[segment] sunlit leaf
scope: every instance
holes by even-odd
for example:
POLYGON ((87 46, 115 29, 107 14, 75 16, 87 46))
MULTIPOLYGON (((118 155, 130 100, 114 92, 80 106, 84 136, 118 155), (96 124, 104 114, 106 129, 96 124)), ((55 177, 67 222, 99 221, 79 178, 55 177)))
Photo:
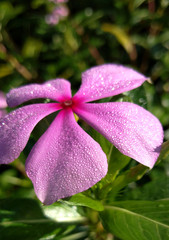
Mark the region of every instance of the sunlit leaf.
POLYGON ((0 68, 0 78, 2 78, 9 75, 13 73, 13 69, 11 65, 5 64, 2 65, 1 63, 0 68))
POLYGON ((77 194, 71 197, 68 201, 63 201, 70 205, 81 206, 83 206, 91 208, 98 211, 101 211, 105 208, 104 207, 100 201, 96 200, 93 199, 86 196, 81 193, 77 194))
POLYGON ((0 4, 0 20, 4 25, 10 20, 23 11, 23 7, 18 5, 18 6, 13 7, 11 3, 7 1, 1 1, 0 4))
MULTIPOLYGON (((61 205, 44 207, 40 205, 37 201, 30 199, 0 199, 0 235, 2 239, 15 240, 13 239, 22 240, 30 240, 47 239, 61 239, 67 236, 67 237, 73 233, 79 233, 80 235, 81 230, 76 228, 76 227, 73 223, 73 219, 71 219, 72 215, 75 216, 75 211, 72 207, 68 207, 69 211, 61 205), (62 221, 64 216, 68 217, 70 221, 65 223, 66 222, 62 221), (69 210, 72 209, 72 212, 69 210)), ((86 229, 83 229, 82 234, 86 233, 86 229)))
POLYGON ((119 42, 129 54, 133 51, 133 44, 131 39, 127 33, 121 28, 119 26, 107 23, 105 23, 102 25, 102 29, 105 33, 106 32, 113 34, 116 37, 119 42))
POLYGON ((22 51, 23 56, 26 57, 37 57, 39 54, 41 50, 43 45, 42 41, 41 41, 37 39, 31 38, 27 38, 24 44, 22 51))
POLYGON ((85 221, 85 218, 80 215, 77 210, 77 207, 75 206, 70 206, 67 204, 61 201, 48 206, 43 206, 43 209, 45 216, 49 217, 51 219, 56 221, 57 222, 70 222, 68 223, 77 222, 81 222, 85 221))

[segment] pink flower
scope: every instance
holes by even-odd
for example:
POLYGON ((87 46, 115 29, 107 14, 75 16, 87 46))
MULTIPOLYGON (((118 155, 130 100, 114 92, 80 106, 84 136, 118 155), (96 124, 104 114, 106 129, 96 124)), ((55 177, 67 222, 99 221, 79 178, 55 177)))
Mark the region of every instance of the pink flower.
POLYGON ((67 0, 49 0, 50 2, 54 2, 55 4, 60 3, 64 3, 69 1, 67 0))
POLYGON ((63 18, 68 16, 69 12, 68 8, 62 5, 57 6, 55 9, 54 9, 52 13, 46 16, 46 23, 49 24, 54 25, 58 24, 61 19, 63 19, 63 18))
POLYGON ((151 168, 153 167, 159 155, 163 137, 163 131, 160 123, 156 117, 146 110, 139 106, 132 103, 124 102, 92 103, 87 103, 103 98, 113 96, 138 87, 146 80, 145 76, 129 68, 118 65, 110 64, 94 67, 86 71, 82 75, 82 84, 78 92, 72 98, 69 81, 62 79, 57 79, 49 81, 43 84, 33 84, 15 89, 11 90, 7 96, 7 101, 10 107, 14 107, 29 100, 37 98, 48 98, 57 102, 51 103, 34 104, 22 107, 10 113, 0 120, 0 164, 8 164, 18 157, 26 145, 30 135, 36 124, 43 118, 51 113, 59 111, 58 115, 32 149, 26 161, 26 170, 28 177, 32 180, 36 194, 41 201, 46 204, 51 204, 61 198, 67 197, 83 191, 91 187, 105 176, 107 172, 107 159, 99 144, 92 139, 76 122, 73 113, 75 113, 109 140, 117 148, 124 154, 151 168))
POLYGON ((57 25, 58 24, 60 20, 59 16, 52 13, 52 14, 47 15, 45 18, 47 24, 53 25, 57 25))
POLYGON ((0 118, 4 116, 6 113, 5 108, 7 107, 6 98, 3 92, 0 91, 0 118))
POLYGON ((61 17, 65 17, 68 16, 68 12, 69 13, 67 8, 65 6, 59 5, 61 6, 56 7, 53 12, 55 14, 61 17))

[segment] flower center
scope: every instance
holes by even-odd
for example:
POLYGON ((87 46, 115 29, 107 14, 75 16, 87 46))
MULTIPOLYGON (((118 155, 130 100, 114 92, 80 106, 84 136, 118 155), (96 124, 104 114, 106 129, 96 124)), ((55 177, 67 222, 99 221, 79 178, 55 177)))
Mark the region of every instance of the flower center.
POLYGON ((71 107, 73 103, 74 102, 70 99, 71 100, 67 100, 63 102, 62 103, 62 107, 64 108, 71 107))
POLYGON ((72 104, 72 100, 68 100, 63 103, 65 106, 71 106, 72 104))

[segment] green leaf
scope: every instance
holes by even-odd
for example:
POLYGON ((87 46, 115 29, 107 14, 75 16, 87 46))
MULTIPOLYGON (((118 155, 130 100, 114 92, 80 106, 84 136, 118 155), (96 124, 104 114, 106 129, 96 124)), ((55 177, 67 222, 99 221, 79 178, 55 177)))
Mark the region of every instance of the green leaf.
POLYGON ((100 189, 99 194, 98 193, 100 199, 102 199, 106 198, 107 194, 112 190, 114 193, 113 185, 114 187, 113 183, 115 180, 121 169, 122 170, 130 161, 130 157, 126 156, 119 152, 118 148, 117 150, 113 145, 110 148, 110 150, 108 156, 108 173, 104 179, 100 182, 104 183, 102 188, 100 189))
POLYGON ((133 44, 131 39, 129 35, 120 27, 119 26, 107 23, 105 23, 102 25, 102 29, 105 33, 106 32, 110 33, 114 35, 118 41, 124 48, 129 54, 133 51, 133 44))
MULTIPOLYGON (((124 93, 124 95, 130 98, 130 101, 141 106, 145 108, 147 108, 147 98, 144 86, 143 85, 139 87, 130 91, 124 93)), ((125 100, 124 98, 123 102, 125 100)))
POLYGON ((58 204, 49 206, 44 206, 40 205, 37 201, 30 199, 2 199, 0 202, 0 235, 2 239, 6 239, 11 240, 15 239, 19 240, 23 240, 54 239, 62 239, 63 236, 66 236, 76 227, 73 222, 74 222, 75 218, 73 220, 72 217, 78 214, 78 221, 76 221, 76 224, 81 221, 83 217, 81 217, 74 208, 70 207, 65 208, 62 204, 58 204), (67 222, 64 221, 67 215, 67 222), (79 220, 80 217, 82 218, 79 220))
POLYGON ((129 170, 126 171, 120 175, 115 179, 111 185, 111 189, 112 189, 109 193, 108 197, 110 201, 112 201, 121 189, 128 185, 130 183, 138 180, 142 178, 145 173, 146 173, 148 169, 149 168, 141 164, 138 164, 138 165, 134 167, 129 170))
POLYGON ((98 142, 103 150, 107 156, 109 155, 111 147, 112 147, 112 145, 107 139, 94 129, 92 128, 90 128, 88 132, 92 137, 94 140, 98 142))
POLYGON ((27 38, 22 49, 22 55, 27 58, 31 58, 38 57, 38 56, 40 53, 43 45, 42 41, 38 39, 32 38, 28 37, 30 38, 27 38))
POLYGON ((11 65, 7 64, 0 64, 0 78, 2 78, 9 75, 13 73, 13 69, 11 65))
POLYGON ((113 176, 111 177, 116 177, 116 176, 119 172, 122 169, 130 162, 131 158, 127 156, 122 154, 119 150, 112 145, 111 151, 109 153, 108 160, 109 164, 108 173, 109 173, 113 176))
MULTIPOLYGON (((126 190, 125 196, 124 195, 123 198, 124 201, 124 196, 125 198, 125 199, 142 200, 156 200, 165 198, 169 198, 169 180, 168 176, 166 176, 164 171, 163 169, 160 173, 159 171, 156 173, 160 175, 158 177, 151 179, 153 180, 147 183, 142 186, 136 185, 134 189, 133 187, 126 190)), ((155 172, 155 169, 152 171, 155 172)), ((158 171, 158 168, 157 169, 158 171)))
POLYGON ((112 233, 118 237, 123 240, 158 240, 169 239, 169 220, 168 216, 169 206, 169 200, 149 201, 133 201, 113 202, 111 206, 106 206, 104 211, 99 214, 102 220, 103 225, 106 229, 108 231, 112 233))
POLYGON ((48 233, 52 232, 56 227, 56 223, 44 216, 42 210, 36 201, 29 199, 2 199, 4 200, 0 200, 0 221, 1 219, 0 228, 0 235, 3 239, 14 240, 12 239, 22 240, 20 239, 29 240, 36 240, 48 233))
POLYGON ((156 200, 169 198, 169 182, 168 173, 169 165, 167 161, 162 161, 157 167, 153 168, 153 171, 151 171, 143 177, 143 179, 137 183, 132 184, 127 187, 124 192, 123 197, 124 198, 120 200, 156 200))
POLYGON ((163 143, 159 158, 158 157, 158 161, 162 161, 161 160, 166 158, 169 154, 169 140, 163 143))
POLYGON ((83 206, 88 207, 97 211, 103 211, 104 209, 104 207, 101 202, 98 201, 93 199, 86 196, 81 193, 77 194, 71 197, 68 201, 63 201, 70 205, 83 206))
POLYGON ((17 6, 13 7, 11 3, 7 1, 2 1, 0 4, 0 22, 5 25, 8 21, 12 19, 22 12, 24 10, 23 7, 19 6, 17 6))
POLYGON ((86 220, 84 217, 79 214, 77 210, 78 210, 77 207, 72 204, 68 205, 66 201, 59 200, 61 201, 59 202, 57 202, 51 205, 47 206, 43 206, 43 210, 45 215, 46 216, 53 220, 57 222, 61 222, 61 223, 65 222, 69 223, 76 222, 82 222, 86 220), (71 206, 69 205, 73 205, 73 207, 71 206))

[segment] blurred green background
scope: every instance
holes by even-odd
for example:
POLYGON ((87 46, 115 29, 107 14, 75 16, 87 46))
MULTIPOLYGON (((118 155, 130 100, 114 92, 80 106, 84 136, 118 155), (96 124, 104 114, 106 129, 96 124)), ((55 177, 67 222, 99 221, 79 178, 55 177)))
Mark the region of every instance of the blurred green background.
MULTIPOLYGON (((151 0, 126 0, 122 1, 116 0, 71 0, 63 4, 69 11, 69 15, 58 22, 60 23, 53 25, 47 24, 45 20, 47 15, 51 14, 56 5, 53 2, 45 0, 31 0, 27 1, 19 0, 0 0, 0 90, 6 93, 12 88, 31 83, 42 83, 45 81, 59 77, 67 78, 71 81, 73 93, 79 88, 81 81, 81 73, 90 67, 106 63, 117 63, 132 67, 142 73, 151 78, 151 83, 144 83, 144 91, 146 95, 146 100, 141 97, 137 99, 137 103, 145 107, 156 116, 158 117, 164 127, 165 135, 165 140, 169 140, 169 23, 168 19, 169 11, 169 0, 163 0, 159 1, 151 0)), ((139 199, 152 200, 169 197, 169 158, 163 161, 141 180, 137 183, 131 184, 124 192, 119 195, 119 199, 139 199)), ((35 197, 31 182, 26 177, 24 167, 24 161, 34 141, 32 136, 27 147, 18 160, 8 166, 1 166, 0 171, 1 172, 0 179, 1 184, 0 191, 0 198, 13 197, 35 197)))

